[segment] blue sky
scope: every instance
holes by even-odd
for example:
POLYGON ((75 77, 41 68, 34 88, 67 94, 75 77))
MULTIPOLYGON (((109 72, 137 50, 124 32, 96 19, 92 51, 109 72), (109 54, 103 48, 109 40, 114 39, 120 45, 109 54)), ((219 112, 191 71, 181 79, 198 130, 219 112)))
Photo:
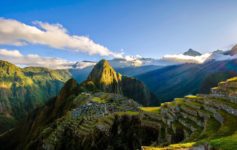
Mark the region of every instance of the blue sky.
MULTIPOLYGON (((0 16, 7 19, 13 19, 31 26, 33 21, 39 21, 53 24, 58 23, 62 25, 72 35, 82 35, 87 36, 95 42, 100 44, 106 47, 113 52, 120 52, 122 49, 126 55, 139 55, 146 57, 159 58, 166 54, 172 54, 181 53, 190 48, 203 52, 212 51, 218 49, 227 49, 237 42, 237 1, 233 0, 170 0, 91 0, 43 0, 39 1, 35 0, 26 0, 23 2, 20 0, 9 0, 5 1, 0 1, 0 16)), ((61 50, 44 45, 34 44, 29 44, 25 46, 16 46, 3 44, 0 48, 13 49, 17 49, 23 54, 37 54, 41 56, 58 57, 73 61, 82 60, 97 60, 103 57, 98 55, 89 55, 85 53, 66 50, 61 50)))

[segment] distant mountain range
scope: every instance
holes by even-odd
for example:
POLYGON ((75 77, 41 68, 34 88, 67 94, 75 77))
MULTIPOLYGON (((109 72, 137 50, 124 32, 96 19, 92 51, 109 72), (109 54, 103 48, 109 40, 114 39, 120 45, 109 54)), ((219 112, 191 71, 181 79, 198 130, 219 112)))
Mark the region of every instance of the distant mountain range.
MULTIPOLYGON (((170 101, 174 98, 178 97, 182 97, 189 94, 204 93, 208 93, 212 87, 217 85, 221 81, 237 75, 237 61, 236 56, 237 50, 237 46, 234 46, 231 50, 227 51, 218 50, 208 54, 208 56, 203 63, 192 63, 189 61, 185 63, 181 61, 176 61, 176 54, 174 58, 175 61, 170 61, 170 59, 163 58, 158 60, 149 58, 135 58, 128 61, 125 59, 115 59, 107 61, 114 67, 114 71, 122 74, 123 81, 127 83, 134 83, 135 87, 139 87, 144 88, 143 93, 136 94, 136 88, 131 91, 127 92, 127 87, 131 88, 124 82, 117 83, 112 86, 119 85, 119 92, 136 100, 140 103, 148 105, 155 104, 156 100, 152 102, 146 101, 152 97, 148 89, 150 89, 160 101, 170 101), (124 76, 134 77, 142 81, 147 86, 145 86, 135 79, 126 77, 124 76), (129 93, 133 93, 135 95, 129 95, 129 93), (141 99, 137 98, 139 97, 144 97, 141 99)), ((38 67, 33 67, 21 68, 5 61, 0 61, 0 68, 1 74, 0 89, 0 120, 2 120, 1 127, 2 131, 3 131, 13 126, 17 121, 25 116, 35 108, 42 105, 51 97, 57 95, 62 86, 68 79, 72 77, 80 83, 87 79, 96 62, 88 61, 77 62, 70 69, 56 70, 38 67)), ((181 56, 189 59, 200 58, 204 55, 195 50, 189 49, 188 51, 178 55, 178 59, 181 56)))
POLYGON ((144 82, 150 89, 151 91, 155 93, 158 98, 162 101, 170 101, 177 97, 182 97, 189 94, 206 93, 210 92, 210 88, 217 85, 221 81, 225 80, 229 78, 237 75, 237 61, 235 58, 234 60, 216 61, 209 61, 205 63, 201 64, 185 64, 169 66, 136 76, 140 80, 144 82))
MULTIPOLYGON (((165 55, 159 59, 149 58, 144 58, 140 56, 136 56, 132 57, 133 56, 127 56, 123 58, 116 58, 109 60, 108 60, 113 67, 116 68, 122 69, 123 68, 130 68, 135 67, 133 68, 140 67, 151 66, 164 67, 174 65, 189 63, 199 64, 206 63, 206 62, 214 60, 219 61, 235 59, 237 58, 237 45, 235 45, 229 50, 225 51, 221 50, 217 50, 212 52, 205 53, 203 54, 197 51, 190 48, 185 52, 181 54, 173 54, 165 55)), ((77 62, 71 66, 67 66, 71 69, 82 69, 93 66, 97 63, 96 62, 88 61, 79 61, 81 62, 77 62)))
MULTIPOLYGON (((237 70, 236 55, 236 45, 231 50, 227 51, 223 51, 219 50, 211 53, 206 54, 202 54, 197 51, 190 49, 182 54, 173 57, 172 56, 173 60, 168 60, 176 63, 170 63, 165 65, 147 65, 135 66, 131 65, 127 66, 127 67, 123 65, 120 67, 121 62, 125 63, 125 59, 115 60, 110 60, 115 67, 115 70, 119 72, 124 75, 137 78, 145 83, 150 90, 155 93, 158 98, 163 101, 169 101, 176 97, 182 97, 188 94, 204 93, 208 93, 211 87, 216 86, 219 82, 227 79, 236 75, 237 70), (201 63, 197 63, 197 61, 189 61, 193 59, 194 60, 205 60, 201 63), (185 58, 186 63, 181 63, 181 59, 185 58)), ((73 75, 75 79, 80 82, 85 79, 92 67, 88 67, 80 70, 74 69, 73 73, 74 72, 79 72, 73 75)), ((140 59, 138 60, 148 61, 152 64, 151 62, 155 62, 154 59, 140 59)), ((165 62, 165 59, 156 60, 165 62)))

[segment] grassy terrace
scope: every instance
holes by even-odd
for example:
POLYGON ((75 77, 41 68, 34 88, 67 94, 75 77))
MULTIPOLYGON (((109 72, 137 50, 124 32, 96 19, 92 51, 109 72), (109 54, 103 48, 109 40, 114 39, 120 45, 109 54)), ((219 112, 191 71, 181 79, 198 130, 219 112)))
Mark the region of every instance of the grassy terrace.
POLYGON ((229 136, 217 139, 211 140, 210 143, 212 146, 220 149, 227 150, 236 150, 237 148, 237 132, 235 132, 235 133, 229 136))
POLYGON ((100 103, 106 103, 105 99, 102 99, 98 97, 93 97, 92 100, 93 102, 100 103))
POLYGON ((226 99, 222 98, 214 98, 210 97, 209 99, 219 103, 221 104, 225 104, 235 109, 237 109, 237 104, 234 103, 226 99))
MULTIPOLYGON (((182 115, 177 120, 183 120, 187 124, 197 129, 190 135, 190 137, 185 140, 181 143, 177 144, 172 144, 166 147, 143 147, 143 150, 171 150, 187 148, 194 147, 201 147, 205 145, 204 143, 208 142, 212 147, 220 149, 234 150, 237 149, 237 127, 236 129, 237 122, 237 118, 234 116, 228 113, 223 110, 216 110, 225 119, 222 126, 216 119, 212 117, 213 113, 203 109, 204 102, 206 99, 201 97, 193 96, 188 96, 184 98, 177 98, 172 102, 164 103, 161 107, 153 108, 142 108, 143 111, 152 112, 158 112, 162 109, 166 109, 170 112, 169 107, 177 106, 182 107, 206 114, 210 115, 210 118, 204 121, 204 128, 199 127, 193 121, 188 118, 183 118, 182 115), (191 143, 188 141, 193 141, 191 143), (195 100, 198 99, 198 101, 195 100)), ((208 98, 209 102, 211 100, 221 105, 224 104, 229 106, 237 110, 237 105, 225 99, 219 98, 208 98)), ((182 109, 180 111, 189 115, 191 115, 182 109)), ((185 129, 187 127, 180 124, 185 129)), ((172 126, 176 126, 175 125, 174 121, 172 126)), ((201 118, 196 118, 199 119, 201 118)))
POLYGON ((205 123, 205 127, 199 138, 201 139, 210 138, 214 136, 220 127, 221 125, 215 118, 212 118, 208 119, 205 123))
POLYGON ((159 112, 160 111, 160 107, 140 107, 141 110, 147 112, 159 112))
MULTIPOLYGON (((211 95, 201 95, 194 96, 196 95, 189 95, 183 98, 176 98, 173 102, 169 102, 161 104, 161 107, 153 110, 151 109, 143 109, 144 111, 151 112, 165 112, 161 116, 172 111, 174 111, 177 119, 170 124, 174 132, 177 126, 180 129, 186 130, 189 129, 190 133, 181 143, 175 144, 171 144, 165 147, 160 147, 144 146, 142 150, 173 150, 189 148, 193 147, 203 149, 207 144, 212 147, 218 150, 237 150, 237 117, 231 114, 231 112, 227 111, 221 109, 222 107, 226 109, 230 108, 237 109, 237 104, 230 101, 228 97, 224 98, 220 97, 214 97, 211 95), (224 119, 222 124, 215 119, 219 119, 214 117, 214 113, 218 114, 219 113, 224 119), (199 126, 194 122, 199 121, 203 122, 203 127, 199 126), (194 112, 194 111, 198 112, 197 117, 194 112), (191 128, 196 129, 191 132, 191 128), (212 109, 215 110, 212 113, 212 109), (203 106, 208 106, 207 108, 203 106)), ((226 86, 224 88, 227 92, 231 90, 236 91, 235 83, 231 83, 232 87, 228 87, 228 82, 237 82, 237 77, 229 79, 225 82, 220 82, 217 88, 222 88, 222 86, 226 86)), ((165 119, 167 120, 171 119, 166 117, 165 119)))
POLYGON ((188 143, 184 143, 176 144, 172 144, 167 147, 149 147, 145 146, 144 145, 143 150, 174 150, 186 148, 189 148, 195 145, 195 142, 192 142, 188 143))

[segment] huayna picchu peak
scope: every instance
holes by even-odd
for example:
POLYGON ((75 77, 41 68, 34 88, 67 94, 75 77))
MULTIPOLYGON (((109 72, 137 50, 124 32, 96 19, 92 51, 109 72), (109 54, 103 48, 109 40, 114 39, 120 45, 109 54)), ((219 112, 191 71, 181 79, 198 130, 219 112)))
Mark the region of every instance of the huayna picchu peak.
POLYGON ((94 67, 88 77, 86 81, 82 83, 85 87, 89 87, 94 89, 95 90, 100 90, 104 92, 114 93, 121 94, 128 97, 133 99, 139 103, 145 105, 158 105, 159 101, 154 94, 150 92, 148 88, 140 81, 134 78, 129 77, 121 75, 121 74, 116 72, 112 67, 107 60, 100 60, 94 67))
POLYGON ((100 89, 104 91, 118 93, 122 93, 121 84, 122 79, 122 75, 118 73, 117 74, 113 68, 112 68, 107 60, 101 60, 96 64, 89 75, 87 79, 87 81, 91 81, 100 89))

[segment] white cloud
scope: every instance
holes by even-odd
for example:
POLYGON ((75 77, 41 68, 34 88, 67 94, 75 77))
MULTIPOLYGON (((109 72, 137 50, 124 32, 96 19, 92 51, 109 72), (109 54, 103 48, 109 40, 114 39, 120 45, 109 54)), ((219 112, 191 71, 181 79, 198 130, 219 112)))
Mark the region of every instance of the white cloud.
POLYGON ((58 24, 53 24, 45 23, 37 21, 34 22, 34 25, 28 25, 23 23, 16 20, 10 19, 0 18, 0 44, 16 45, 18 46, 30 44, 37 44, 46 45, 53 48, 62 49, 67 49, 72 50, 78 52, 82 52, 87 53, 91 55, 98 54, 102 56, 106 56, 119 57, 121 56, 121 54, 112 52, 107 48, 95 42, 89 38, 85 36, 74 35, 70 35, 67 31, 62 25, 58 24))
POLYGON ((5 49, 0 49, 0 55, 8 57, 21 57, 22 55, 19 51, 15 50, 10 51, 5 49))
POLYGON ((86 68, 92 66, 93 66, 97 63, 96 62, 86 61, 80 61, 82 62, 78 62, 73 65, 73 68, 77 69, 81 69, 86 68))
POLYGON ((175 62, 184 63, 196 63, 200 64, 205 62, 212 54, 211 53, 207 53, 199 56, 190 56, 181 54, 171 55, 167 55, 163 56, 163 58, 161 59, 175 62))
POLYGON ((225 55, 221 53, 213 53, 208 59, 208 60, 212 60, 221 61, 228 60, 237 59, 237 55, 232 55, 234 56, 230 55, 225 55))
POLYGON ((55 69, 62 69, 71 68, 71 66, 75 63, 62 59, 58 58, 46 57, 42 57, 38 55, 34 54, 25 55, 21 54, 18 50, 14 50, 0 49, 0 58, 1 60, 5 60, 10 62, 19 66, 37 66, 50 68, 55 69))

